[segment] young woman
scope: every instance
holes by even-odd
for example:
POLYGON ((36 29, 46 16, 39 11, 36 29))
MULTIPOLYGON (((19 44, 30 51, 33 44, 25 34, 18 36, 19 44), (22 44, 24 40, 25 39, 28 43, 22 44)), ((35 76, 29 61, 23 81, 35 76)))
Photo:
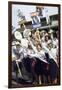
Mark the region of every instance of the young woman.
POLYGON ((57 80, 58 70, 58 66, 57 57, 58 53, 57 52, 57 48, 54 48, 51 40, 50 42, 49 40, 48 44, 48 48, 47 49, 45 48, 47 51, 48 55, 48 59, 47 59, 50 65, 50 69, 49 73, 50 77, 50 82, 53 84, 57 84, 57 80))
POLYGON ((46 71, 45 64, 49 64, 48 63, 46 60, 45 52, 42 48, 41 44, 36 44, 36 46, 33 45, 31 41, 30 40, 30 44, 32 48, 34 51, 34 53, 32 54, 30 54, 30 56, 35 58, 36 59, 35 70, 34 70, 36 74, 36 80, 37 84, 41 84, 44 80, 42 81, 41 77, 46 74, 46 71))

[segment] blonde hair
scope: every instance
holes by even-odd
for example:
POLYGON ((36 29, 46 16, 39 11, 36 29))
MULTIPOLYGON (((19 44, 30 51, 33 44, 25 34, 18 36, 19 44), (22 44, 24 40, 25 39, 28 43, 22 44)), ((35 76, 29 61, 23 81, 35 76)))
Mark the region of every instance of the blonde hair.
POLYGON ((40 40, 40 33, 38 29, 35 33, 35 40, 38 41, 40 40))

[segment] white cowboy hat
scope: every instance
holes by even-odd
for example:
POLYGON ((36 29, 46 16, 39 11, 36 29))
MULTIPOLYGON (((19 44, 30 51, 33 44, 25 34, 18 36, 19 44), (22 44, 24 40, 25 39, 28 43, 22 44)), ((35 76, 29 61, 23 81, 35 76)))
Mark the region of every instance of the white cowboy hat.
POLYGON ((30 36, 31 34, 31 30, 29 29, 25 29, 23 33, 23 36, 26 38, 30 36))
POLYGON ((45 30, 41 30, 41 32, 47 32, 45 30))
POLYGON ((48 33, 53 33, 53 30, 51 28, 48 33))
POLYGON ((15 31, 14 34, 14 35, 17 40, 21 40, 22 38, 22 36, 20 32, 19 31, 15 31))

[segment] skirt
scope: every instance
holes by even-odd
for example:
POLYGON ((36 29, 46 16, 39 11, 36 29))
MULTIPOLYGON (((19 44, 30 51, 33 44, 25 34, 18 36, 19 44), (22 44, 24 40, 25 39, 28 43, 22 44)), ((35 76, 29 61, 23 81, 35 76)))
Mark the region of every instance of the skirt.
POLYGON ((49 70, 50 77, 53 81, 57 76, 59 70, 58 69, 57 65, 53 59, 49 59, 50 67, 50 72, 49 70))

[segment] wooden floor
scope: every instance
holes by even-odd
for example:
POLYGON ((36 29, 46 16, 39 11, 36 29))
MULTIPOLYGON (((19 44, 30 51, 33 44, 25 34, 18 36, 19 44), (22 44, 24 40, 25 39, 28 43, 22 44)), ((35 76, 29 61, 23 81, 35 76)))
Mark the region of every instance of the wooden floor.
POLYGON ((49 84, 51 83, 47 84, 40 84, 42 85, 34 84, 23 84, 17 83, 17 82, 12 80, 12 88, 20 88, 29 87, 33 87, 46 86, 54 86, 61 85, 59 83, 55 84, 49 84))

